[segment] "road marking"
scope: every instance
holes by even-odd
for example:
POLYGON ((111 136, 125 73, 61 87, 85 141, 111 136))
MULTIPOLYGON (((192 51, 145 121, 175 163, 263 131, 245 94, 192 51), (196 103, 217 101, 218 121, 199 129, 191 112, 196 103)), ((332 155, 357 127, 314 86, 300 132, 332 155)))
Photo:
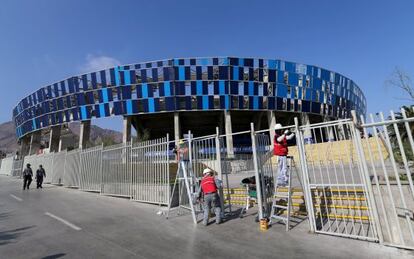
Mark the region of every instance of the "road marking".
POLYGON ((10 194, 10 196, 18 201, 21 201, 19 202, 24 201, 22 199, 12 194, 10 194))
POLYGON ((55 215, 48 212, 47 212, 44 214, 55 219, 63 223, 73 229, 78 231, 82 229, 81 228, 61 218, 55 215))

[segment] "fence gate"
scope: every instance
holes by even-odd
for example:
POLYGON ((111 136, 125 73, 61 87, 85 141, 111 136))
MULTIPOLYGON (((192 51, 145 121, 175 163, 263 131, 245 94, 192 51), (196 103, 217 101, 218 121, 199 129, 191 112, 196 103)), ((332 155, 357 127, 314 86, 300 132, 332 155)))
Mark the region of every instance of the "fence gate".
POLYGON ((363 158, 359 133, 351 120, 340 120, 338 121, 306 125, 299 128, 297 136, 297 143, 301 159, 307 205, 311 231, 326 234, 375 241, 379 240, 376 225, 376 212, 373 206, 373 197, 370 180, 364 166, 365 162, 363 158))
POLYGON ((102 194, 118 196, 129 197, 131 196, 130 192, 131 188, 131 143, 108 147, 103 149, 102 154, 102 187, 101 192, 102 194))
POLYGON ((170 194, 170 175, 169 173, 170 169, 168 149, 169 142, 167 137, 133 144, 131 151, 131 166, 132 172, 131 176, 132 180, 131 191, 131 196, 133 200, 138 201, 163 205, 168 205, 170 194))

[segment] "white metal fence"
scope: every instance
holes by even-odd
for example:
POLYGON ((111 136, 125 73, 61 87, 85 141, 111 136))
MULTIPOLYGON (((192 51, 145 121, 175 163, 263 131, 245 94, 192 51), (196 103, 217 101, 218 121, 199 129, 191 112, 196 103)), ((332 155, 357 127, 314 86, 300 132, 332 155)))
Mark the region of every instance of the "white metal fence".
MULTIPOLYGON (((395 115, 392 111, 387 120, 382 113, 368 116, 368 123, 362 117, 359 124, 356 120, 340 120, 299 126, 296 118, 295 125, 287 126, 296 136, 292 155, 300 172, 304 198, 311 232, 375 241, 390 245, 414 249, 414 143, 413 139, 414 117, 408 117, 406 113, 414 111, 411 107, 395 115)), ((171 142, 166 138, 131 144, 122 144, 104 148, 100 146, 88 149, 24 157, 24 164, 31 162, 34 172, 41 163, 47 171, 46 181, 109 195, 129 197, 134 200, 156 204, 168 204, 171 197, 177 194, 171 192, 177 166, 176 162, 171 158, 171 142)), ((219 178, 225 182, 225 186, 222 201, 229 205, 234 204, 232 198, 246 194, 230 193, 229 175, 243 173, 247 177, 256 175, 258 212, 261 218, 269 216, 271 200, 274 196, 275 180, 277 172, 268 130, 256 131, 252 125, 251 130, 225 135, 216 134, 208 136, 186 139, 190 152, 189 164, 192 168, 197 181, 201 178, 201 173, 204 168, 208 167, 216 171, 219 178), (243 146, 234 149, 242 152, 233 153, 227 146, 229 141, 238 137, 243 146)), ((18 177, 22 162, 7 158, 2 160, 0 174, 14 174, 18 177)))
POLYGON ((131 143, 108 147, 103 149, 102 154, 102 185, 101 194, 127 197, 131 197, 131 184, 132 186, 131 177, 131 143))
POLYGON ((374 198, 378 213, 377 215, 381 241, 390 245, 414 249, 414 187, 413 183, 414 169, 414 143, 413 139, 414 123, 414 117, 407 117, 407 113, 414 114, 414 107, 402 109, 397 114, 392 111, 387 119, 382 112, 376 115, 370 114, 366 122, 361 117, 362 125, 363 137, 361 145, 366 151, 361 158, 365 164, 365 169, 371 180, 374 198))
POLYGON ((0 174, 5 175, 10 175, 12 174, 14 158, 12 157, 5 157, 7 158, 3 158, 1 163, 0 174))
POLYGON ((80 152, 80 156, 79 189, 87 191, 93 191, 100 192, 102 183, 102 146, 99 146, 85 149, 80 152))

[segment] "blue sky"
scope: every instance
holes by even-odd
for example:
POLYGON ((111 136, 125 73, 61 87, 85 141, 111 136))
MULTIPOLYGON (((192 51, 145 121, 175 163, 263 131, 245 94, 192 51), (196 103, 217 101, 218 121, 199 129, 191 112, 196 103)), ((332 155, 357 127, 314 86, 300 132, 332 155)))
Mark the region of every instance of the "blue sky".
MULTIPOLYGON (((113 65, 177 57, 208 56, 236 56, 276 58, 316 65, 341 73, 353 79, 364 91, 368 104, 368 112, 388 111, 408 103, 399 99, 403 94, 393 89, 388 89, 383 85, 397 65, 414 78, 414 1, 305 1, 224 1, 121 1, 51 1, 33 1, 3 0, 0 9, 0 87, 3 93, 0 97, 0 123, 10 120, 13 108, 18 100, 40 87, 75 74, 113 65)), ((99 121, 98 125, 119 129, 121 125, 116 121, 99 121)))

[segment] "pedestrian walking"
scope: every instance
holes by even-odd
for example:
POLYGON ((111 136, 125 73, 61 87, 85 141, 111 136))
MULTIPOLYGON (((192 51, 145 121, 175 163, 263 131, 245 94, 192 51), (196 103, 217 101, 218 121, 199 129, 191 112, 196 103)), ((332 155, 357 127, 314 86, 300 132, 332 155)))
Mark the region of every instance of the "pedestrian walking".
POLYGON ((285 186, 288 184, 287 165, 288 146, 287 141, 292 139, 294 137, 294 133, 290 133, 287 129, 282 133, 282 125, 278 123, 275 127, 274 148, 274 155, 277 156, 278 168, 277 186, 285 186))
POLYGON ((203 206, 203 224, 207 227, 208 223, 210 211, 213 205, 215 212, 215 220, 216 224, 221 224, 221 213, 220 198, 218 194, 218 191, 222 184, 220 180, 214 177, 214 173, 211 169, 207 168, 203 172, 203 177, 201 181, 201 185, 199 197, 200 200, 202 195, 204 199, 203 206))
POLYGON ((29 187, 32 181, 33 173, 30 164, 27 164, 25 169, 24 170, 22 174, 23 176, 23 180, 24 184, 23 186, 23 190, 27 189, 25 188, 29 189, 29 187))
POLYGON ((44 169, 42 165, 39 165, 39 169, 37 169, 36 174, 37 189, 42 188, 43 179, 46 177, 46 174, 44 169))

